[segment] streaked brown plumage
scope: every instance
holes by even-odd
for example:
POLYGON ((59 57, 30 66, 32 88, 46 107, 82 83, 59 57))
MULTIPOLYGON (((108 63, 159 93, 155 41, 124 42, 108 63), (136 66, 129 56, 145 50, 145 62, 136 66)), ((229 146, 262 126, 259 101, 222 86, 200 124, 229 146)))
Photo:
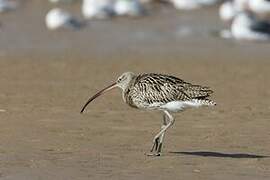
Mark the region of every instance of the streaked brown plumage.
POLYGON ((207 99, 213 92, 209 87, 191 84, 173 76, 161 74, 152 73, 148 73, 136 75, 130 72, 126 72, 119 77, 116 82, 106 88, 105 88, 89 99, 80 112, 82 113, 88 104, 97 97, 105 92, 114 88, 118 87, 122 89, 122 95, 123 99, 126 103, 132 107, 142 109, 160 110, 164 112, 163 124, 161 130, 155 137, 153 141, 154 143, 151 152, 156 151, 151 155, 160 155, 163 139, 165 132, 174 122, 174 117, 168 112, 178 112, 190 107, 209 106, 217 105, 214 101, 207 99))
POLYGON ((198 99, 208 101, 206 98, 210 96, 214 92, 207 87, 198 85, 193 85, 173 76, 166 75, 162 74, 149 73, 147 74, 139 74, 138 76, 134 76, 128 88, 124 92, 124 99, 130 106, 140 108, 146 108, 150 105, 154 103, 158 103, 165 104, 172 101, 185 101, 193 99, 198 99))

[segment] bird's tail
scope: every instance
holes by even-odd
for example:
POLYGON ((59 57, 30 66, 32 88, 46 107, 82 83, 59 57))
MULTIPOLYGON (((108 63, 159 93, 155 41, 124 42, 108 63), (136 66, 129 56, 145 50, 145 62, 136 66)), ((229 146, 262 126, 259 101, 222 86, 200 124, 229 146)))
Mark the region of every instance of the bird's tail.
POLYGON ((217 104, 217 103, 211 100, 207 99, 193 99, 194 102, 204 106, 216 106, 217 104))

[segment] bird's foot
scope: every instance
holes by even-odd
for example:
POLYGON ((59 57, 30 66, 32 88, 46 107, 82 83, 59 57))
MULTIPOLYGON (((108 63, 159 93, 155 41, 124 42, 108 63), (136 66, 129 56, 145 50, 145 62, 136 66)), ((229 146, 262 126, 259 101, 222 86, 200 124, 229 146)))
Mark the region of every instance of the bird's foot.
POLYGON ((157 153, 160 154, 161 152, 162 147, 162 143, 159 143, 157 150, 157 153))
POLYGON ((153 152, 155 153, 149 152, 151 153, 146 153, 147 156, 155 156, 153 157, 157 156, 161 156, 161 153, 153 152))
POLYGON ((158 150, 159 142, 159 137, 155 138, 154 137, 153 144, 153 145, 150 151, 150 152, 157 151, 158 150))
POLYGON ((150 153, 147 154, 147 156, 160 156, 161 154, 162 143, 160 141, 159 137, 158 137, 154 139, 152 149, 151 147, 150 153))

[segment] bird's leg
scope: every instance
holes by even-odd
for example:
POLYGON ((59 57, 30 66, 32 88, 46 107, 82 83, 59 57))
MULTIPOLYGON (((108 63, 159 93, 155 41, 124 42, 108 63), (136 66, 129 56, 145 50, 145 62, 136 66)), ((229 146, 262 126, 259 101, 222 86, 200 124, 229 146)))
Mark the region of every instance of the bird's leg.
MULTIPOLYGON (((156 139, 155 138, 151 149, 150 152, 153 152, 155 150, 156 152, 159 142, 159 138, 156 139)), ((150 153, 149 155, 151 155, 150 153)))
MULTIPOLYGON (((158 143, 156 150, 158 155, 159 154, 160 154, 162 147, 163 140, 164 138, 165 132, 164 132, 160 135, 159 140, 159 145, 158 143)), ((161 127, 161 129, 164 129, 168 123, 167 121, 167 117, 165 113, 163 116, 163 123, 161 127)))
MULTIPOLYGON (((157 151, 158 150, 160 146, 163 146, 159 144, 162 143, 163 138, 164 134, 164 132, 161 136, 153 140, 153 145, 151 149, 151 152, 155 151, 153 150, 157 151)), ((167 117, 165 113, 163 116, 163 123, 161 127, 162 130, 167 124, 167 117)))
POLYGON ((154 153, 148 154, 150 155, 154 155, 159 156, 160 154, 160 152, 162 147, 162 143, 165 133, 166 130, 172 125, 173 125, 174 121, 174 119, 172 115, 171 114, 170 115, 168 111, 164 111, 165 115, 164 115, 165 117, 164 122, 166 123, 163 123, 161 130, 154 138, 153 143, 154 143, 152 148, 151 151, 152 153, 155 149, 156 153, 152 154, 154 153), (166 116, 168 117, 169 121, 167 124, 166 116))

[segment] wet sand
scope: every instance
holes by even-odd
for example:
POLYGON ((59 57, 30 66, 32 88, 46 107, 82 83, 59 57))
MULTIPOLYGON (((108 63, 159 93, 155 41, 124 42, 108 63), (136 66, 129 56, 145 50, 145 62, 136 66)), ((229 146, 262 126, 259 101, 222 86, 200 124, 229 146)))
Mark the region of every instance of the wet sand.
MULTIPOLYGON (((4 15, 1 29, 2 33, 0 44, 1 49, 0 66, 0 81, 1 85, 0 98, 0 179, 6 180, 53 179, 57 180, 110 179, 161 179, 254 180, 268 180, 270 176, 270 142, 269 119, 270 115, 269 44, 243 43, 222 40, 208 34, 208 27, 219 30, 222 26, 215 16, 216 10, 203 11, 199 21, 197 18, 199 13, 193 15, 182 13, 162 11, 156 16, 130 22, 124 19, 117 19, 115 24, 111 22, 95 22, 79 32, 61 31, 48 33, 37 15, 32 21, 31 27, 37 25, 37 29, 33 29, 22 21, 28 16, 29 3, 23 9, 13 15, 4 15), (143 155, 151 149, 153 136, 158 132, 162 121, 160 112, 140 111, 130 108, 122 101, 120 92, 116 90, 101 97, 88 106, 87 111, 82 115, 78 112, 87 99, 97 91, 113 81, 120 74, 125 71, 144 72, 160 72, 175 75, 190 82, 210 86, 215 92, 212 98, 218 103, 217 107, 188 110, 182 113, 175 114, 176 121, 173 127, 166 133, 163 156, 154 158, 143 155), (202 31, 193 30, 192 36, 182 37, 173 34, 177 29, 176 24, 185 24, 194 27, 200 27, 202 22, 206 24, 202 31), (23 31, 13 26, 22 26, 23 31), (105 33, 111 26, 110 33, 105 33), (14 20, 7 25, 9 19, 14 20), (217 27, 209 26, 217 23, 217 27), (13 32, 12 37, 7 31, 13 32), (211 17, 208 21, 207 14, 211 17), (191 23, 185 19, 190 19, 191 23)), ((42 12, 46 12, 46 8, 42 8, 42 12)))

